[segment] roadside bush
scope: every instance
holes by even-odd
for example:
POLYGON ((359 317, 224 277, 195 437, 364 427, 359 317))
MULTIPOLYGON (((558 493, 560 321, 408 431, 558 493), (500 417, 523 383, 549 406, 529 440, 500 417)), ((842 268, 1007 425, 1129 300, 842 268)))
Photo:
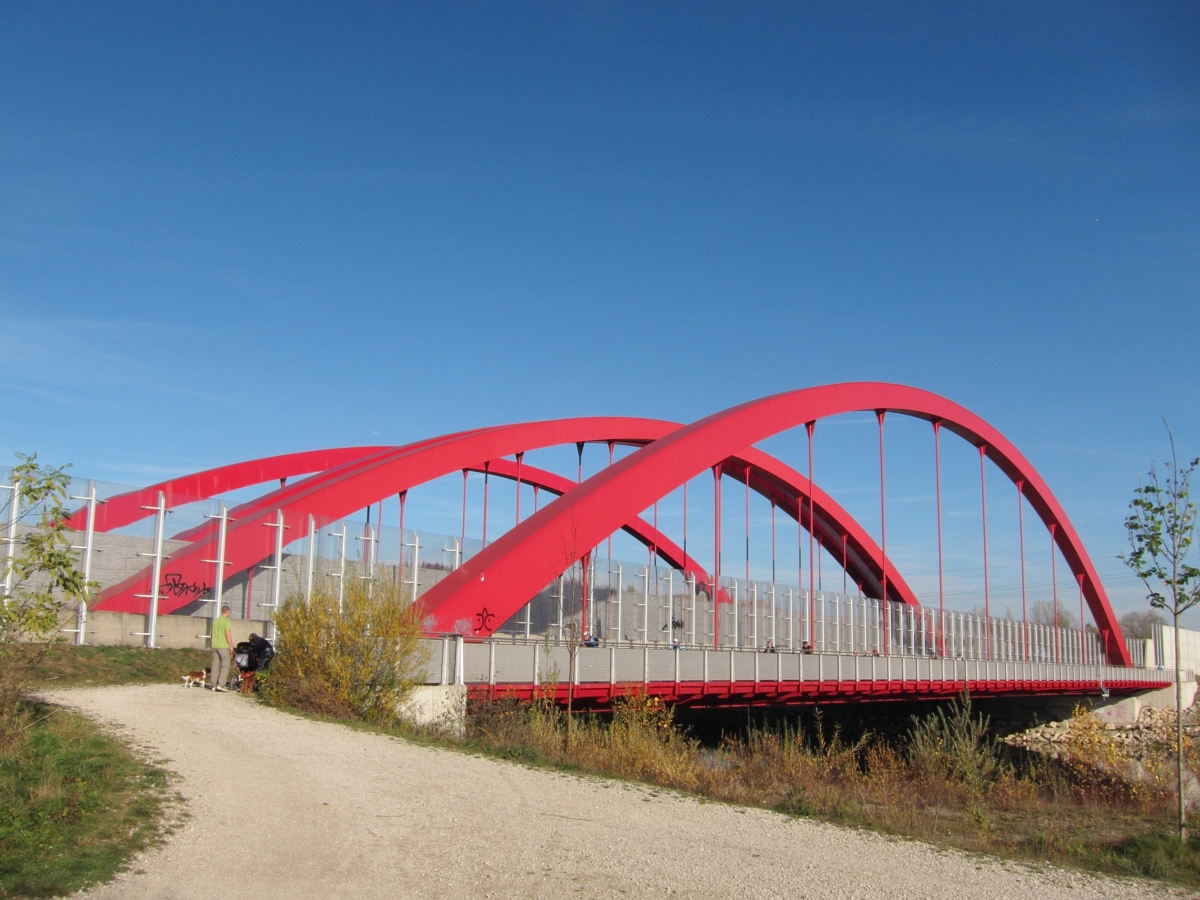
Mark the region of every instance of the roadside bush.
POLYGON ((673 788, 695 791, 701 783, 703 769, 697 754, 698 742, 688 737, 674 722, 674 710, 659 699, 638 691, 614 701, 611 722, 589 717, 578 726, 571 756, 582 766, 616 776, 649 781, 673 788))
POLYGON ((267 702, 339 718, 362 720, 385 728, 397 724, 403 703, 422 679, 421 674, 425 661, 419 649, 419 620, 414 607, 404 602, 393 585, 355 580, 347 584, 340 606, 336 593, 328 589, 315 591, 309 603, 301 596, 291 596, 276 614, 277 654, 262 682, 262 693, 267 702))
POLYGON ((720 747, 721 770, 711 789, 720 797, 736 802, 759 802, 783 811, 823 809, 835 805, 844 785, 855 784, 861 780, 871 739, 868 734, 848 743, 837 726, 827 729, 818 711, 809 732, 786 724, 777 729, 763 728, 752 729, 743 737, 727 737, 720 747))
POLYGON ((907 758, 914 775, 931 783, 949 783, 962 789, 968 798, 979 799, 988 787, 1003 777, 1004 769, 996 742, 988 734, 988 721, 984 716, 973 717, 969 699, 965 696, 949 704, 948 711, 941 708, 922 718, 913 717, 907 745, 907 758))
POLYGON ((566 716, 552 701, 541 699, 530 702, 503 695, 495 698, 484 696, 468 696, 467 708, 466 737, 469 741, 510 756, 562 761, 566 716))

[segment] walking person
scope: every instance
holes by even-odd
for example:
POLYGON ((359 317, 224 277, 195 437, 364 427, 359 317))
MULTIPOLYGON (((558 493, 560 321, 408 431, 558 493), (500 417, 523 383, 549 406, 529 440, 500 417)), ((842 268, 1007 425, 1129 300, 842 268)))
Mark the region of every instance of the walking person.
POLYGON ((213 622, 211 641, 212 654, 211 665, 211 674, 214 680, 212 687, 216 691, 224 692, 230 669, 231 650, 233 645, 229 615, 231 611, 230 606, 224 606, 221 611, 221 615, 213 622))

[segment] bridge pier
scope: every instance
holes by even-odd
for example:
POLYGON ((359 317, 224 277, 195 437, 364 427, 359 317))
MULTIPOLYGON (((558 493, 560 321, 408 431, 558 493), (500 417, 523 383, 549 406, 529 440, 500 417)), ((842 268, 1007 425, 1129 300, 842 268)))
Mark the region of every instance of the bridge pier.
POLYGON ((457 736, 462 736, 465 730, 467 689, 463 684, 418 686, 402 706, 401 717, 411 725, 422 727, 433 727, 457 736))
MULTIPOLYGON (((1096 713, 1106 721, 1116 725, 1127 725, 1137 723, 1142 709, 1175 709, 1175 688, 1171 687, 1149 691, 1121 698, 1112 697, 1096 704, 1096 713)), ((1182 683, 1183 705, 1185 710, 1193 707, 1199 686, 1195 680, 1182 683)))

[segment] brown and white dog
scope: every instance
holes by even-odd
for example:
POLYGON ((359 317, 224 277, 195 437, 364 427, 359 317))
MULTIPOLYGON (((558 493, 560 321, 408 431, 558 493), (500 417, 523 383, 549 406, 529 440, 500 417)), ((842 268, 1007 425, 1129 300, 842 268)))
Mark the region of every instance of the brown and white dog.
POLYGON ((190 671, 185 675, 181 676, 182 683, 184 687, 204 687, 211 669, 207 667, 203 671, 197 670, 190 671))

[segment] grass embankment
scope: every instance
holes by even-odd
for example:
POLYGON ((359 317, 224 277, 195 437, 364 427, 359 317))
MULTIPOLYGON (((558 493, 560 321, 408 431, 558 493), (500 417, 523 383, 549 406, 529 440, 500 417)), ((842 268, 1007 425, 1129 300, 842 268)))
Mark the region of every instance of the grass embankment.
MULTIPOLYGON (((169 795, 165 771, 140 759, 89 721, 69 710, 34 701, 22 702, 8 740, 0 745, 0 897, 51 897, 110 879, 138 852, 159 839, 169 795)), ((57 645, 50 647, 31 673, 30 688, 41 688, 132 683, 177 683, 180 674, 207 665, 208 651, 57 645)))
POLYGON ((125 866, 133 854, 152 844, 160 833, 162 816, 168 797, 166 773, 136 758, 122 745, 81 716, 51 705, 29 702, 22 709, 26 722, 17 739, 0 752, 0 897, 48 897, 62 895, 110 878, 125 866))
POLYGON ((191 670, 203 669, 210 664, 211 651, 191 649, 149 649, 138 647, 111 647, 59 644, 50 647, 32 674, 32 685, 44 688, 144 683, 179 683, 180 676, 191 670))
MULTIPOLYGON (((1119 875, 1145 876, 1200 887, 1200 841, 1181 847, 1172 834, 1172 795, 1160 787, 1131 785, 1092 766, 1005 754, 987 735, 985 723, 962 706, 918 720, 904 740, 896 742, 866 736, 851 742, 822 727, 819 714, 807 720, 807 728, 753 729, 706 748, 677 727, 669 710, 653 699, 633 697, 620 704, 611 719, 585 716, 575 721, 568 747, 563 713, 551 705, 480 699, 471 701, 463 746, 507 758, 649 783, 731 803, 754 806, 1009 857, 1074 866, 1119 875)), ((1083 751, 1102 737, 1093 721, 1081 716, 1078 732, 1083 751)))

